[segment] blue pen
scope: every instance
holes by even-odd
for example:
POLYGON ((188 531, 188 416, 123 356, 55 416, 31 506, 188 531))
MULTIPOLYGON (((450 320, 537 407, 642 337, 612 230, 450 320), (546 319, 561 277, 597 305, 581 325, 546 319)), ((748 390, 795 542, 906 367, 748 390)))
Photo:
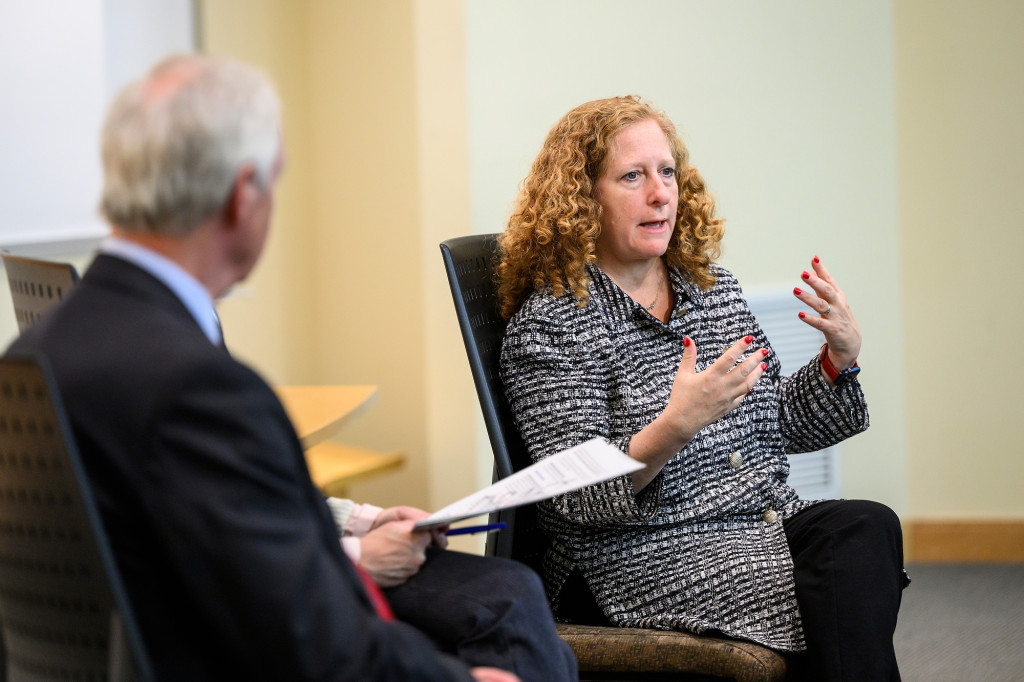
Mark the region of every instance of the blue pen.
POLYGON ((472 526, 468 526, 450 529, 444 535, 449 536, 468 534, 473 534, 483 532, 495 532, 507 527, 506 522, 500 522, 489 524, 472 526))

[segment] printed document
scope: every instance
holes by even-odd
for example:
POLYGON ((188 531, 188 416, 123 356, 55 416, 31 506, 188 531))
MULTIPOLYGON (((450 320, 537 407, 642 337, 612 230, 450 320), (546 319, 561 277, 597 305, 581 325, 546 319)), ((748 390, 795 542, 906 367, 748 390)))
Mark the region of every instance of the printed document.
POLYGON ((456 521, 504 509, 539 501, 642 469, 645 465, 631 458, 601 438, 596 438, 548 457, 436 512, 416 523, 414 527, 425 528, 446 525, 456 521))

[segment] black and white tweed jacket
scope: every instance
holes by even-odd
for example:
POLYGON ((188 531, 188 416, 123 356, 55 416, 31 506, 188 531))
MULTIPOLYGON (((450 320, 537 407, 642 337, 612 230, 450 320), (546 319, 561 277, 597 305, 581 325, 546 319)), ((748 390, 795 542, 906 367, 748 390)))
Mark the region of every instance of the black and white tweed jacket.
MULTIPOLYGON (((740 406, 703 430, 637 495, 628 475, 557 497, 540 505, 540 521, 550 541, 542 572, 557 614, 560 589, 572 571, 580 571, 608 619, 620 626, 721 632, 787 651, 803 651, 805 644, 794 591, 793 566, 781 521, 814 502, 801 501, 786 481, 790 470, 786 454, 825 448, 867 428, 868 416, 863 394, 855 379, 833 390, 823 378, 817 357, 789 377, 779 376, 779 362, 771 353, 766 372, 740 406)), ((697 371, 705 369, 732 343, 750 333, 756 338, 751 348, 769 347, 730 272, 713 265, 718 282, 706 292, 670 272, 676 300, 669 323, 662 323, 629 297, 598 268, 589 266, 591 303, 581 309, 569 294, 555 298, 549 289, 530 296, 509 323, 501 354, 501 377, 521 433, 534 461, 599 435, 627 452, 630 439, 665 408, 683 351, 683 336, 692 337, 698 352, 697 371)))

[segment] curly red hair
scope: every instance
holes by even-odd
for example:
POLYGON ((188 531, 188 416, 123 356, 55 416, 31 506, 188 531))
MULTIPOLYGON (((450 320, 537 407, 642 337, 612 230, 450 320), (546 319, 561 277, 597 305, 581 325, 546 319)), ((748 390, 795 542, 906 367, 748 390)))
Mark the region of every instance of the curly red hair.
POLYGON ((497 268, 498 290, 502 315, 510 318, 530 293, 551 286, 556 297, 571 292, 581 307, 589 303, 587 265, 595 262, 596 243, 601 231, 602 208, 594 197, 594 189, 604 165, 612 138, 627 126, 649 119, 657 122, 666 135, 676 166, 679 198, 675 228, 664 258, 667 264, 677 267, 688 280, 707 290, 715 281, 709 267, 720 254, 720 244, 724 231, 724 221, 716 216, 714 201, 698 171, 689 164, 689 154, 669 119, 636 96, 629 96, 590 101, 571 110, 551 129, 522 186, 506 230, 499 237, 501 259, 497 268))

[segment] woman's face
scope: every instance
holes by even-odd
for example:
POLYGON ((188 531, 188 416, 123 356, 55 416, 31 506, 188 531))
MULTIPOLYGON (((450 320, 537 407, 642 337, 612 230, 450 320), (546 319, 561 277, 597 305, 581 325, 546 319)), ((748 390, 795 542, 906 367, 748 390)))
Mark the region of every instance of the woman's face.
POLYGON ((607 272, 613 273, 634 266, 646 264, 666 253, 675 224, 678 200, 675 164, 667 138, 655 119, 648 119, 627 126, 611 138, 603 170, 596 183, 595 198, 602 207, 601 232, 596 245, 598 265, 607 272))

